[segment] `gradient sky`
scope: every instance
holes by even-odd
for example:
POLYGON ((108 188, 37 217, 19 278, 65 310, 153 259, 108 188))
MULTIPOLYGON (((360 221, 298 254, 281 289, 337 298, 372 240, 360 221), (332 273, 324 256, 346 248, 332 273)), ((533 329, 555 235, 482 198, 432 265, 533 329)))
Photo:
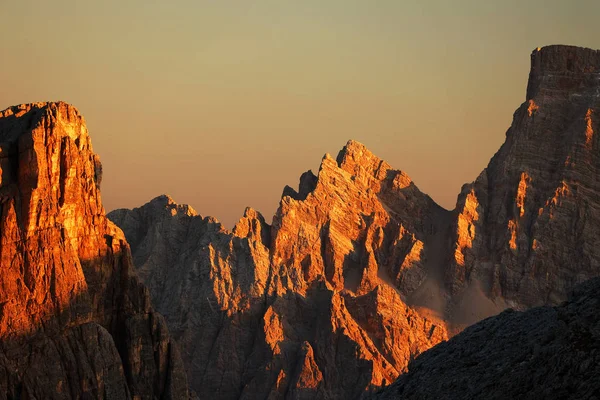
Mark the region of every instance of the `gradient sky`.
POLYGON ((564 43, 600 49, 600 4, 597 0, 563 1, 456 1, 347 0, 249 1, 111 1, 0 1, 0 32, 3 50, 0 60, 0 109, 20 103, 61 99, 75 105, 86 118, 96 152, 100 155, 104 168, 102 193, 105 209, 138 206, 165 192, 178 202, 191 204, 201 215, 213 215, 230 228, 249 205, 264 213, 269 222, 286 183, 296 187, 300 173, 311 168, 315 173, 324 153, 336 154, 348 139, 357 139, 396 168, 406 171, 423 191, 447 208, 452 208, 462 184, 474 180, 501 144, 516 108, 524 101, 531 51, 538 46, 564 43))

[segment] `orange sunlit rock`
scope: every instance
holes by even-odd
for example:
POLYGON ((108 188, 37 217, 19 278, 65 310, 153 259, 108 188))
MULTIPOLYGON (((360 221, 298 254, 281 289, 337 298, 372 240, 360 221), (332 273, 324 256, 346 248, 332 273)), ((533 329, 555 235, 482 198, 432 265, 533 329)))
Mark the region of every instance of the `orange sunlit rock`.
POLYGON ((525 199, 527 191, 527 187, 530 180, 529 176, 528 176, 527 172, 522 172, 521 176, 517 191, 516 202, 517 206, 519 210, 519 217, 523 217, 525 210, 525 199))
POLYGON ((409 252, 404 259, 401 266, 401 270, 408 269, 416 265, 420 262, 424 246, 423 242, 416 240, 411 248, 409 252))
POLYGON ((570 194, 570 191, 568 186, 566 182, 564 181, 565 180, 561 181, 560 186, 555 189, 553 197, 546 201, 546 206, 557 206, 559 203, 562 197, 564 197, 570 194))
POLYGON ((592 120, 593 109, 589 108, 586 113, 585 119, 586 125, 585 136, 586 134, 586 146, 591 148, 594 132, 592 125, 593 121, 592 120))
POLYGON ((597 229, 600 224, 600 188, 597 178, 600 174, 600 153, 580 149, 591 149, 595 140, 595 111, 599 106, 597 73, 600 69, 600 55, 598 51, 570 46, 548 46, 531 52, 531 66, 525 102, 516 111, 504 143, 475 181, 464 187, 458 199, 456 211, 458 222, 454 260, 457 267, 451 266, 445 277, 454 294, 463 293, 479 281, 483 287, 491 287, 487 297, 499 306, 504 300, 512 307, 521 309, 541 304, 556 304, 563 301, 576 283, 600 274, 600 236, 597 229), (479 219, 475 224, 477 235, 471 241, 463 210, 465 202, 474 190, 477 195, 479 219))
POLYGON ((152 310, 145 289, 133 274, 129 247, 121 230, 105 217, 99 190, 103 171, 98 156, 93 152, 90 138, 83 118, 75 108, 64 102, 28 104, 12 107, 0 112, 0 270, 0 369, 5 380, 0 378, 0 393, 9 398, 130 398, 160 398, 168 393, 183 398, 188 396, 186 379, 177 351, 173 349, 164 320, 152 310), (154 361, 148 362, 146 354, 153 354, 154 361))
POLYGON ((533 115, 539 108, 539 107, 532 98, 528 102, 528 106, 527 110, 529 117, 533 116, 533 115))
POLYGON ((257 211, 248 208, 231 233, 213 219, 187 215, 165 195, 136 210, 117 210, 111 215, 131 237, 145 238, 134 256, 139 272, 149 286, 159 310, 169 316, 168 321, 181 344, 193 389, 203 398, 217 392, 227 398, 280 396, 285 393, 302 398, 353 398, 392 382, 415 356, 448 337, 445 324, 413 309, 401 297, 415 292, 424 282, 430 249, 445 243, 438 233, 446 230, 450 212, 442 209, 419 190, 405 173, 395 170, 357 141, 349 141, 336 158, 325 154, 317 176, 309 171, 301 176, 298 190, 286 187, 271 227, 257 211), (202 321, 203 330, 198 329, 185 321, 202 321), (218 376, 228 375, 230 384, 223 386, 218 376))
POLYGON ((457 227, 457 238, 455 254, 454 253, 455 260, 460 266, 464 265, 464 250, 472 247, 472 244, 476 234, 476 230, 474 222, 479 219, 479 215, 477 211, 479 204, 476 196, 474 190, 471 190, 469 194, 467 194, 465 202, 461 212, 458 216, 457 227))
POLYGON ((292 388, 293 391, 308 391, 312 390, 317 391, 322 384, 323 380, 323 375, 319 368, 319 367, 315 360, 313 349, 309 342, 304 341, 300 347, 301 356, 299 364, 300 369, 296 383, 292 388))
POLYGON ((509 241, 509 245, 511 250, 517 250, 517 242, 516 244, 517 236, 517 225, 514 220, 509 220, 508 225, 508 227, 511 237, 509 241))
POLYGON ((577 282, 600 274, 599 198, 600 154, 585 152, 586 138, 582 133, 582 115, 598 107, 596 71, 600 70, 600 53, 570 46, 550 46, 533 51, 526 100, 515 113, 504 143, 475 181, 462 187, 454 211, 441 209, 402 172, 396 170, 359 143, 350 140, 338 155, 324 155, 318 172, 303 173, 297 188, 285 187, 271 225, 257 212, 249 208, 231 233, 213 218, 188 215, 162 196, 135 210, 117 210, 112 215, 134 244, 134 257, 139 272, 150 289, 155 303, 166 316, 183 350, 185 364, 194 389, 202 399, 218 394, 224 398, 359 398, 396 378, 418 354, 466 326, 510 307, 516 309, 562 302, 577 282))

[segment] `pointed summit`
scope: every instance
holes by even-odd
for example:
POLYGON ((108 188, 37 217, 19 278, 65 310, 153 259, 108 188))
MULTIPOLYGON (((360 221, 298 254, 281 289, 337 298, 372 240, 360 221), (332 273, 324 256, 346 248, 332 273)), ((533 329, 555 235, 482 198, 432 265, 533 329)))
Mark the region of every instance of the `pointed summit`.
POLYGON ((356 176, 369 176, 379 180, 385 179, 387 172, 392 169, 389 164, 373 154, 366 146, 359 142, 353 140, 349 140, 342 150, 338 154, 336 160, 340 168, 356 176))

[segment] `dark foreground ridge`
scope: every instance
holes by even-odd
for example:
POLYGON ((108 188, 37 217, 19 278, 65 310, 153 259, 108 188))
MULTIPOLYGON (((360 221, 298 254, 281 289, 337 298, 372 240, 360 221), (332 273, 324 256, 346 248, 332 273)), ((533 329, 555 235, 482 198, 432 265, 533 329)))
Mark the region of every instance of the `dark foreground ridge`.
POLYGON ((541 307, 522 312, 507 310, 495 317, 491 317, 468 328, 458 335, 426 352, 409 364, 409 372, 401 376, 393 385, 373 397, 378 400, 407 399, 584 399, 597 399, 600 391, 600 279, 596 278, 577 287, 568 301, 556 307, 541 307))

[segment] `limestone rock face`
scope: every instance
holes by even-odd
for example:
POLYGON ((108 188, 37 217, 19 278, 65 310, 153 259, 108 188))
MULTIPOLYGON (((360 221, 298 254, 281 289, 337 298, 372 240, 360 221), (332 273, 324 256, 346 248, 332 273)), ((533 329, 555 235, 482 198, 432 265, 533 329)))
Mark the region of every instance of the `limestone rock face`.
POLYGON ((469 325, 509 307, 523 309, 542 304, 555 305, 564 300, 576 284, 600 274, 600 140, 595 133, 600 132, 600 52, 568 46, 551 46, 534 50, 526 100, 517 110, 503 145, 474 183, 463 186, 453 212, 442 208, 420 191, 406 174, 392 168, 356 141, 349 141, 336 158, 325 154, 317 175, 308 171, 301 176, 298 190, 285 186, 278 210, 270 226, 258 212, 248 208, 231 233, 210 217, 203 217, 163 196, 135 210, 116 210, 108 216, 122 228, 132 247, 136 267, 149 288, 158 311, 165 315, 174 337, 180 343, 191 386, 203 397, 214 396, 225 399, 278 398, 358 398, 393 381, 417 355, 469 325))
POLYGON ((290 290, 302 294, 316 278, 325 277, 328 284, 337 291, 346 289, 359 295, 370 292, 384 280, 400 288, 408 295, 423 283, 427 275, 428 265, 432 263, 425 249, 434 245, 439 241, 438 233, 444 233, 450 213, 440 207, 418 189, 405 173, 394 170, 384 161, 375 156, 358 142, 350 141, 335 159, 326 154, 323 160, 312 191, 306 192, 303 178, 312 172, 305 173, 301 179, 300 193, 284 196, 273 222, 272 262, 279 270, 280 281, 274 282, 274 288, 279 294, 290 290))
POLYGON ((99 191, 102 170, 98 156, 94 154, 84 121, 75 108, 63 103, 38 103, 12 107, 0 112, 0 368, 0 398, 63 399, 87 398, 138 399, 187 398, 187 380, 177 348, 171 340, 164 319, 152 309, 147 291, 135 276, 129 248, 122 231, 105 217, 99 191))
POLYGON ((263 236, 268 235, 269 229, 258 212, 248 209, 232 233, 227 231, 214 218, 198 216, 190 207, 177 205, 167 196, 160 196, 139 209, 113 211, 109 216, 127 232, 135 246, 134 261, 152 296, 153 303, 159 312, 165 315, 171 332, 178 340, 192 386, 202 399, 216 393, 225 398, 238 397, 244 385, 246 363, 252 351, 265 309, 265 294, 270 271, 268 248, 263 244, 263 236))
POLYGON ((428 351, 409 364, 409 371, 390 387, 373 397, 378 400, 397 399, 518 399, 595 399, 600 389, 600 352, 598 348, 600 341, 600 279, 595 278, 576 288, 568 302, 555 307, 546 306, 518 312, 511 309, 473 325, 448 341, 428 351))
POLYGON ((531 56, 531 69, 526 100, 515 112, 513 122, 506 134, 506 141, 474 183, 465 186, 459 196, 453 232, 454 251, 447 274, 447 285, 451 292, 459 293, 475 282, 489 298, 504 301, 510 306, 521 309, 537 305, 559 303, 576 284, 600 274, 600 196, 600 140, 597 134, 600 130, 600 51, 567 46, 550 46, 534 50, 531 56))
POLYGON ((213 219, 198 216, 186 206, 177 205, 168 196, 160 196, 138 209, 113 211, 108 216, 122 228, 132 244, 135 264, 149 288, 158 311, 165 315, 172 333, 180 344, 190 383, 200 397, 216 396, 223 399, 254 398, 332 399, 356 398, 393 381, 416 355, 447 338, 444 324, 422 315, 406 304, 406 298, 427 279, 427 274, 438 258, 427 253, 428 246, 439 247, 440 235, 449 230, 451 213, 442 209, 418 189, 404 173, 394 170, 359 143, 350 141, 335 159, 325 155, 317 177, 309 171, 301 176, 299 192, 287 186, 271 227, 257 211, 248 208, 231 233, 213 219))

